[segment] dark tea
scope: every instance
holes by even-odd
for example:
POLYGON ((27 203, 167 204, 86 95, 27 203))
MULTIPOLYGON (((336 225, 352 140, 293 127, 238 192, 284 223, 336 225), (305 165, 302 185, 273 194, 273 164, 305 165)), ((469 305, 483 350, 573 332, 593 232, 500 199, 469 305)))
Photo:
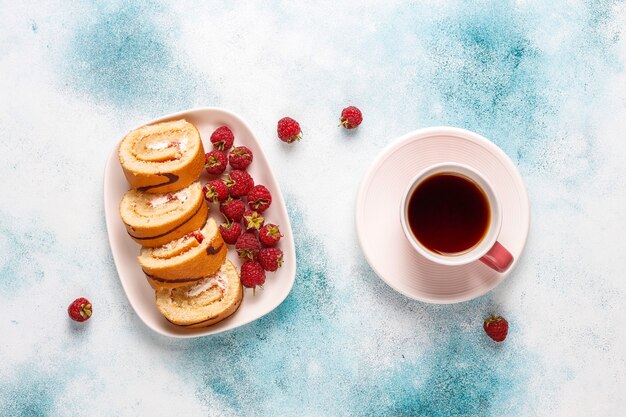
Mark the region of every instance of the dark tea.
POLYGON ((487 232, 490 221, 490 209, 488 199, 480 187, 472 180, 464 176, 453 173, 440 173, 431 176, 422 181, 410 195, 407 210, 407 217, 409 226, 414 236, 424 247, 433 252, 445 255, 451 255, 463 253, 473 248, 480 242, 487 232))

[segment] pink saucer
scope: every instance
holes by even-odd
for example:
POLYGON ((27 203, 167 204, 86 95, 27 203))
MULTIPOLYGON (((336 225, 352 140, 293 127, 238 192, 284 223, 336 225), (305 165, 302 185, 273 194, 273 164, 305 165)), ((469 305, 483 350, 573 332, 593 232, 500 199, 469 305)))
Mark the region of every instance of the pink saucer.
POLYGON ((524 248, 527 238, 530 220, 528 196, 520 174, 511 159, 497 146, 482 136, 463 129, 448 127, 433 127, 415 131, 404 135, 383 150, 373 163, 363 179, 357 198, 356 213, 356 225, 360 244, 367 260, 379 277, 395 290, 411 298, 425 302, 445 304, 466 301, 484 294, 498 285, 512 271, 524 248), (443 266, 433 263, 417 253, 404 235, 400 221, 400 204, 408 183, 420 171, 428 166, 444 162, 455 162, 468 165, 481 173, 489 180, 502 205, 502 227, 498 240, 510 251, 515 261, 505 273, 499 273, 478 261, 464 266, 443 266))

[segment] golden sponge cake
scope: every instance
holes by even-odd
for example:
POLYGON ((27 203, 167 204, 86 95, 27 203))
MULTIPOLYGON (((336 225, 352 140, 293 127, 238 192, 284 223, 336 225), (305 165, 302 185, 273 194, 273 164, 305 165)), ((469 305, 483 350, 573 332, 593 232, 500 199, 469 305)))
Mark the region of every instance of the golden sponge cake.
POLYGON ((204 165, 204 150, 200 135, 196 127, 185 120, 179 120, 144 126, 132 131, 121 140, 118 155, 124 173, 130 185, 140 191, 150 193, 165 193, 179 190, 186 187, 198 179, 204 165))
POLYGON ((202 227, 208 218, 209 210, 202 192, 202 187, 199 182, 194 182, 190 186, 173 193, 151 194, 132 189, 125 194, 120 204, 119 211, 128 233, 134 241, 145 247, 155 247, 163 245, 170 241, 178 239, 189 233, 202 227))
POLYGON ((227 260, 217 273, 193 284, 172 289, 164 288, 156 290, 156 303, 159 310, 167 320, 177 325, 192 328, 205 327, 223 320, 233 314, 240 306, 243 296, 243 291, 238 272, 230 260, 227 260))
POLYGON ((153 248, 143 247, 138 258, 140 264, 146 276, 156 283, 180 285, 211 275, 220 268, 226 258, 227 248, 222 238, 217 225, 213 219, 209 218, 203 228, 192 232, 178 239, 161 246, 153 248))

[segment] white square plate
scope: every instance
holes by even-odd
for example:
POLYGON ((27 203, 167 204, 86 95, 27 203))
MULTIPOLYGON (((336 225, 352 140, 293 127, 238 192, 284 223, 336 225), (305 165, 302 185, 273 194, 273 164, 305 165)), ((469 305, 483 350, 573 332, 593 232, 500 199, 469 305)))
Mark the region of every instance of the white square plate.
MULTIPOLYGON (((199 108, 161 117, 145 124, 151 124, 173 120, 184 119, 198 127, 206 151, 213 149, 209 139, 212 132, 219 126, 226 125, 234 132, 235 146, 245 145, 251 150, 255 158, 248 169, 256 184, 264 184, 272 194, 272 204, 264 214, 266 221, 279 225, 283 236, 278 246, 284 252, 284 264, 277 272, 269 272, 263 289, 257 289, 255 297, 250 289, 244 289, 244 296, 240 309, 230 317, 212 326, 198 329, 190 329, 179 327, 167 321, 159 312, 155 303, 155 293, 146 280, 137 260, 140 248, 128 235, 119 214, 118 208, 123 195, 129 188, 118 160, 118 149, 116 145, 109 158, 105 169, 104 186, 104 200, 106 221, 109 240, 114 260, 122 286, 133 308, 144 323, 153 330, 163 335, 180 338, 198 337, 218 333, 247 324, 263 316, 279 306, 292 289, 295 278, 296 266, 294 241, 286 207, 276 179, 258 141, 246 123, 236 115, 226 110, 215 108, 199 108)), ((224 221, 217 205, 211 204, 210 216, 220 223, 224 221)), ((229 249, 228 257, 239 267, 241 264, 232 245, 229 249)), ((200 178, 202 185, 210 179, 204 171, 200 178)))

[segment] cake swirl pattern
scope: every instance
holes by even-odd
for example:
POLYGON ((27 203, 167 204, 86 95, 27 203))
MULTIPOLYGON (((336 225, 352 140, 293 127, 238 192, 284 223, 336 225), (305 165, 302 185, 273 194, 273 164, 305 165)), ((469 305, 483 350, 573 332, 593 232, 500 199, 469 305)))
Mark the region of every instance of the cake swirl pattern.
POLYGON ((151 193, 164 193, 179 190, 189 185, 199 177, 204 165, 204 148, 198 131, 194 125, 184 120, 166 122, 153 125, 144 126, 133 131, 123 138, 120 144, 118 156, 126 178, 131 186, 142 192, 151 193))

